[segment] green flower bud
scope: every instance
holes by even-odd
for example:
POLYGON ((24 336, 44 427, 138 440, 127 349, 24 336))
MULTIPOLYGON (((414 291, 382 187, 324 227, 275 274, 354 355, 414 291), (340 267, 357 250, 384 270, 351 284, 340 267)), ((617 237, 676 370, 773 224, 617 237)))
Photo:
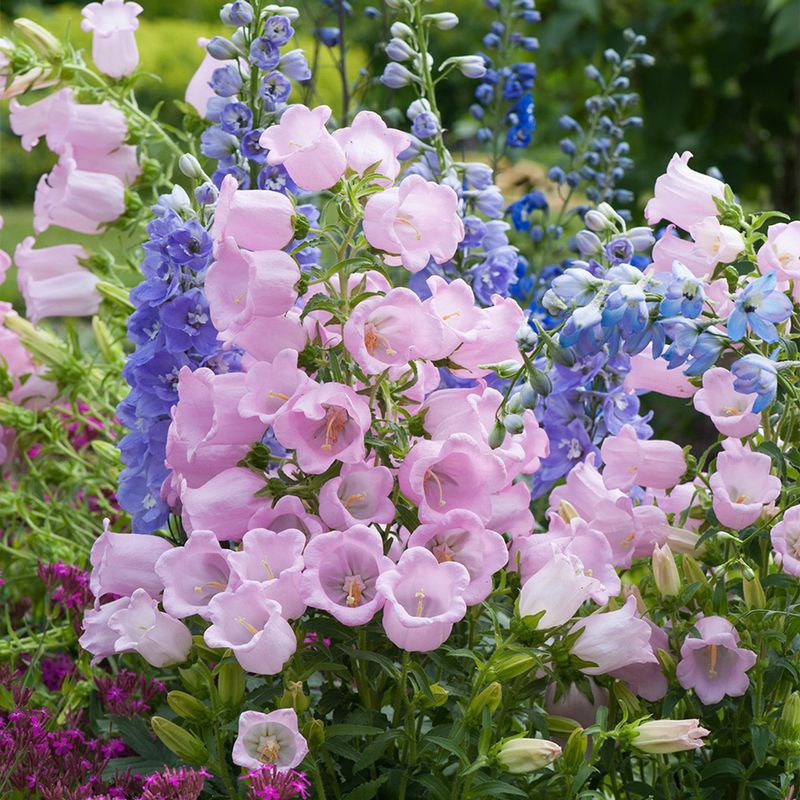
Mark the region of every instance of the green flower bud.
POLYGON ((425 693, 421 692, 416 692, 413 699, 414 703, 421 708, 436 708, 445 704, 449 698, 449 692, 437 682, 429 686, 434 700, 429 699, 425 693))
POLYGON ((496 681, 487 686, 477 695, 471 701, 467 710, 467 717, 470 719, 481 719, 484 707, 488 707, 492 715, 496 711, 500 704, 502 699, 502 687, 500 683, 496 681))
POLYGON ((167 748, 181 759, 192 765, 202 765, 207 763, 209 755, 207 749, 203 743, 197 736, 174 723, 160 716, 154 716, 151 720, 151 727, 158 738, 167 748))
POLYGON ((59 59, 63 54, 62 46, 58 39, 52 34, 40 25, 27 18, 19 18, 14 21, 14 25, 19 31, 38 52, 50 59, 59 59))
POLYGON ((588 745, 588 737, 583 733, 583 729, 579 726, 572 730, 565 746, 562 761, 563 769, 570 774, 576 773, 584 763, 586 752, 588 745))
POLYGON ((312 719, 304 726, 302 732, 309 746, 312 750, 321 746, 325 740, 325 729, 324 722, 319 719, 312 719))
POLYGON ((237 708, 242 701, 245 693, 245 673, 237 662, 227 662, 219 668, 217 676, 217 686, 221 702, 226 706, 230 708, 237 708))
POLYGON ((124 362, 124 353, 122 349, 113 339, 108 328, 102 320, 95 315, 92 319, 92 328, 97 342, 98 348, 106 363, 112 365, 124 362))
POLYGON ((489 435, 489 444, 490 448, 495 449, 501 447, 505 439, 506 434, 506 430, 502 422, 497 421, 493 427, 489 435))
POLYGON ((211 710, 203 703, 188 693, 178 690, 172 690, 167 695, 167 702, 171 709, 179 716, 188 720, 198 722, 203 722, 208 721, 211 717, 211 710))
POLYGON ((767 607, 767 602, 764 590, 758 577, 755 576, 751 579, 743 578, 743 593, 746 606, 748 610, 753 609, 763 609, 767 607))
POLYGON ((776 727, 776 748, 780 754, 789 757, 800 755, 800 692, 793 692, 784 704, 780 718, 776 727))
POLYGON ((699 583, 703 586, 707 586, 707 579, 705 574, 696 560, 692 557, 688 555, 682 555, 682 564, 684 576, 689 584, 699 583))
POLYGON ((493 676, 503 683, 519 676, 530 672, 538 666, 538 660, 524 652, 508 655, 500 658, 495 666, 491 669, 493 676))
POLYGON ((567 736, 571 735, 574 730, 581 729, 580 724, 575 720, 568 717, 553 715, 547 715, 546 719, 550 735, 567 736))
POLYGON ((277 703, 278 707, 283 708, 293 708, 296 712, 301 713, 307 710, 310 704, 310 697, 304 693, 302 682, 294 681, 289 681, 277 703))
POLYGON ((96 284, 96 289, 102 297, 116 304, 129 313, 136 309, 132 302, 129 300, 130 290, 102 281, 96 284))
POLYGON ((622 681, 616 681, 613 688, 613 695, 620 707, 626 710, 629 718, 635 718, 641 715, 641 706, 638 699, 622 681))
POLYGON ((511 434, 521 434, 524 430, 524 419, 518 414, 510 414, 505 417, 503 424, 507 432, 511 434))
POLYGON ((679 594, 681 587, 681 581, 670 546, 666 544, 662 546, 655 545, 652 556, 652 570, 657 589, 663 597, 674 597, 679 594))
POLYGON ((521 406, 525 409, 534 409, 538 400, 538 394, 535 388, 529 383, 524 383, 518 394, 521 406))
POLYGON ((203 665, 195 664, 189 667, 178 669, 181 680, 186 689, 195 697, 203 697, 207 695, 208 688, 207 677, 208 670, 203 665))
POLYGON ((304 239, 307 236, 310 229, 310 222, 307 217, 300 213, 296 213, 292 218, 293 227, 295 235, 295 239, 300 240, 304 239))
POLYGON ((549 395, 552 390, 552 383, 548 375, 538 368, 528 369, 529 381, 537 393, 544 396, 549 395))
POLYGON ((178 167, 182 174, 191 179, 199 180, 205 178, 206 176, 197 158, 193 155, 189 153, 185 153, 178 159, 178 167))

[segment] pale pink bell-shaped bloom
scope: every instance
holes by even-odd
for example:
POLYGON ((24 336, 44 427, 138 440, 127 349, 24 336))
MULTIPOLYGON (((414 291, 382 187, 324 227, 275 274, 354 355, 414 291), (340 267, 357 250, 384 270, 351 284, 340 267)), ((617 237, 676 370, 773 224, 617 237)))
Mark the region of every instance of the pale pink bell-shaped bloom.
POLYGON ((404 365, 418 357, 433 360, 446 356, 447 352, 444 346, 444 329, 440 319, 427 311, 415 293, 405 287, 397 287, 384 296, 374 296, 361 301, 352 311, 344 326, 343 335, 344 344, 351 355, 367 374, 379 374, 390 367, 404 365))
POLYGON ((299 318, 299 314, 293 310, 281 317, 265 317, 257 314, 251 317, 240 332, 233 335, 230 341, 244 350, 243 365, 248 369, 257 362, 272 362, 282 350, 290 349, 299 352, 306 347, 308 336, 299 318))
POLYGON ((719 213, 713 198, 723 199, 724 193, 724 184, 715 178, 695 171, 687 165, 692 155, 688 150, 680 155, 674 154, 669 163, 666 173, 657 179, 655 185, 654 196, 645 206, 645 214, 648 224, 653 224, 664 218, 687 231, 697 222, 709 216, 715 216, 719 213))
POLYGON ((777 272, 780 279, 797 281, 800 277, 800 221, 796 220, 788 223, 777 223, 769 226, 767 230, 767 240, 760 247, 757 254, 757 261, 760 271, 765 274, 773 270, 777 272))
POLYGON ((242 538, 242 549, 230 554, 229 561, 231 572, 231 588, 235 588, 247 581, 254 581, 261 584, 269 598, 277 601, 281 607, 281 613, 287 619, 298 619, 307 608, 300 595, 300 576, 304 566, 303 551, 306 541, 305 534, 298 529, 288 529, 278 532, 261 528, 252 528, 242 538))
POLYGON ((681 369, 668 369, 668 362, 661 358, 656 359, 652 358, 652 348, 649 344, 646 349, 640 353, 631 357, 630 362, 630 370, 626 376, 623 384, 626 391, 645 392, 653 391, 668 396, 686 398, 693 396, 697 389, 683 373, 681 369))
POLYGON ((691 226, 689 231, 696 244, 696 250, 715 264, 720 263, 727 264, 732 263, 745 248, 744 240, 741 233, 731 226, 721 225, 717 216, 713 215, 702 219, 691 226))
POLYGON ((346 156, 340 145, 324 127, 331 115, 331 108, 324 104, 311 109, 303 105, 291 105, 284 111, 278 124, 266 129, 259 140, 261 147, 268 150, 267 161, 272 166, 283 165, 291 178, 299 187, 309 192, 317 192, 330 188, 342 177, 347 166, 346 156))
POLYGON ((0 301, 0 358, 13 381, 15 390, 19 388, 21 376, 32 375, 36 370, 36 365, 30 353, 23 345, 17 333, 5 326, 5 317, 18 317, 10 303, 0 301))
POLYGON ((297 715, 295 711, 287 708, 265 713, 254 711, 245 711, 239 716, 238 735, 232 750, 232 759, 234 763, 249 770, 255 770, 261 767, 274 765, 281 771, 291 769, 299 765, 308 753, 308 748, 305 738, 299 733, 297 715))
POLYGON ((90 557, 91 566, 90 587, 97 600, 106 594, 113 594, 130 596, 138 588, 144 588, 150 596, 159 597, 163 588, 163 583, 155 570, 155 565, 162 554, 173 548, 171 543, 156 535, 111 532, 108 528, 108 520, 104 520, 104 531, 95 541, 92 547, 90 557))
POLYGON ((202 37, 197 39, 197 45, 203 49, 204 55, 203 59, 187 85, 184 98, 185 102, 193 107, 201 117, 205 117, 207 109, 208 100, 212 97, 216 96, 209 83, 215 70, 224 66, 227 62, 216 59, 207 53, 206 49, 209 39, 202 37))
POLYGON ((263 506, 265 500, 255 496, 257 491, 265 487, 265 479, 247 468, 233 467, 222 471, 198 488, 184 487, 181 493, 182 519, 185 527, 190 532, 195 529, 212 530, 220 540, 240 540, 249 527, 250 518, 263 506))
POLYGON ((245 581, 238 588, 215 595, 209 603, 209 617, 212 624, 204 633, 204 640, 209 647, 231 649, 239 664, 247 671, 261 675, 274 675, 279 673, 295 652, 297 643, 293 629, 282 615, 280 603, 270 598, 264 586, 256 581, 245 581))
MULTIPOLYGON (((52 114, 56 106, 60 104, 64 98, 68 98, 74 102, 72 88, 64 88, 47 96, 42 99, 27 105, 20 104, 16 99, 12 99, 9 105, 9 120, 12 131, 21 138, 21 146, 27 151, 31 151, 43 136, 47 135, 51 127, 52 114)), ((123 121, 121 136, 117 144, 121 144, 127 133, 124 115, 118 111, 123 121)))
POLYGON ((78 262, 89 257, 83 246, 70 244, 34 249, 34 237, 26 237, 15 249, 14 260, 18 268, 17 278, 19 287, 25 301, 27 316, 35 325, 41 318, 57 316, 90 316, 97 312, 102 298, 95 288, 100 279, 78 262))
POLYGON ((699 719, 663 720, 654 720, 650 719, 637 725, 635 738, 631 742, 632 746, 644 752, 654 754, 665 754, 697 749, 704 745, 702 739, 711 732, 699 725, 699 719))
POLYGON ((377 592, 377 580, 382 573, 394 566, 393 562, 384 555, 383 540, 377 531, 364 525, 357 525, 345 531, 333 531, 321 534, 309 542, 304 555, 306 567, 301 579, 301 590, 303 599, 309 606, 327 611, 341 623, 351 627, 367 623, 384 605, 384 597, 377 592))
POLYGON ((544 705, 548 714, 565 717, 574 720, 582 727, 587 728, 594 724, 596 720, 596 712, 599 707, 609 705, 609 695, 607 690, 599 685, 591 678, 587 678, 591 700, 576 683, 571 683, 564 692, 553 682, 546 687, 544 705))
MULTIPOLYGON (((370 111, 361 111, 355 117, 350 127, 337 129, 332 135, 343 151, 349 168, 359 175, 363 175, 368 168, 374 167, 374 172, 392 182, 400 173, 400 163, 397 156, 409 147, 411 140, 407 134, 394 128, 389 128, 379 115, 370 111)), ((388 181, 379 181, 385 185, 388 181)))
POLYGON ((571 649, 572 654, 583 661, 591 663, 595 666, 580 667, 580 671, 588 675, 603 675, 634 663, 658 663, 650 645, 651 630, 648 623, 636 616, 636 600, 631 596, 622 608, 616 611, 606 612, 596 612, 574 624, 569 633, 582 632, 571 649))
POLYGON ((463 565, 454 561, 439 562, 431 551, 423 547, 412 547, 404 552, 397 565, 381 574, 377 581, 378 592, 385 598, 383 626, 388 638, 398 647, 409 652, 426 652, 436 649, 448 639, 454 625, 467 614, 464 594, 470 582, 469 572, 463 565))
POLYGON ((297 366, 298 351, 291 349, 287 349, 279 352, 272 362, 257 362, 245 374, 245 390, 238 404, 238 413, 245 419, 256 418, 265 426, 271 425, 276 415, 302 385, 309 380, 307 374, 297 366))
POLYGON ((372 195, 365 206, 363 228, 367 240, 373 247, 386 253, 384 260, 392 266, 402 265, 411 272, 418 272, 426 266, 431 258, 440 265, 452 258, 460 241, 464 238, 464 227, 458 212, 458 197, 450 186, 424 180, 420 175, 409 175, 397 187, 372 195))
POLYGON ((324 530, 322 524, 318 517, 308 512, 300 498, 292 495, 285 495, 277 500, 274 505, 267 499, 252 516, 249 523, 249 528, 265 528, 272 531, 278 532, 289 529, 301 531, 307 538, 311 538, 324 530))
POLYGON ((92 654, 91 664, 94 665, 103 659, 116 654, 115 643, 119 637, 118 632, 109 627, 109 620, 114 613, 130 606, 131 598, 126 596, 89 609, 85 611, 82 622, 82 634, 78 641, 82 648, 92 654))
POLYGON ((665 440, 647 440, 639 439, 633 427, 626 424, 621 429, 619 435, 606 437, 601 447, 601 454, 604 461, 603 480, 607 488, 627 490, 634 484, 655 489, 667 489, 677 484, 686 470, 686 461, 682 448, 675 443, 665 440))
POLYGON ((125 210, 124 185, 120 179, 112 175, 78 169, 76 161, 70 155, 68 146, 58 162, 50 173, 41 177, 37 185, 34 201, 34 231, 40 235, 52 224, 85 234, 97 234, 103 225, 117 219, 125 210))
POLYGON ((726 436, 738 438, 748 436, 758 430, 761 420, 760 415, 752 412, 752 407, 758 395, 752 394, 741 394, 733 388, 735 377, 728 369, 716 367, 704 372, 702 380, 702 388, 698 390, 693 399, 695 409, 709 417, 718 431, 726 436))
POLYGON ((233 239, 239 248, 256 251, 282 250, 294 238, 293 219, 295 211, 292 201, 282 193, 268 190, 241 190, 234 176, 228 175, 222 180, 211 232, 216 245, 229 238, 233 239))
POLYGON ((184 545, 167 551, 156 561, 155 570, 164 585, 162 604, 168 613, 179 619, 197 614, 208 621, 209 615, 208 604, 213 597, 227 588, 231 569, 228 558, 233 552, 222 548, 213 531, 194 530, 184 545))
POLYGON ((286 253, 280 250, 251 251, 238 248, 233 238, 228 236, 217 247, 216 259, 207 272, 205 286, 211 319, 222 341, 232 340, 257 315, 263 317, 279 317, 292 308, 297 298, 296 284, 300 277, 300 271, 296 262, 286 253))
POLYGON ((346 463, 357 463, 363 461, 365 454, 364 436, 371 426, 372 418, 368 402, 347 385, 335 383, 328 383, 315 386, 307 385, 288 402, 275 419, 273 425, 275 436, 283 447, 294 450, 301 470, 317 474, 322 473, 336 460, 346 463))
POLYGON ((141 173, 142 169, 138 162, 138 158, 135 145, 123 144, 111 152, 105 153, 100 151, 78 147, 72 148, 72 154, 79 169, 94 172, 107 174, 115 177, 124 183, 131 184, 141 173))
POLYGON ((491 515, 487 524, 487 528, 515 537, 523 536, 531 533, 534 527, 534 519, 530 507, 530 490, 524 482, 519 482, 506 487, 502 490, 492 495, 490 499, 491 515))
POLYGON ((698 619, 694 625, 700 637, 690 635, 685 639, 680 651, 681 659, 677 666, 676 673, 677 680, 684 689, 693 689, 701 703, 709 705, 719 702, 726 696, 738 697, 746 694, 750 683, 746 672, 755 665, 757 657, 755 652, 738 646, 739 636, 733 625, 723 617, 710 616, 698 619))
POLYGON ((761 514, 763 506, 775 500, 781 492, 781 480, 777 477, 770 475, 772 461, 769 455, 751 451, 749 446, 743 446, 738 439, 727 439, 722 443, 724 450, 717 456, 716 468, 709 481, 713 496, 712 507, 719 521, 724 526, 738 531, 756 521, 761 514))
POLYGON ((536 624, 537 629, 542 630, 561 626, 570 620, 589 597, 598 590, 598 581, 586 573, 581 562, 577 557, 567 554, 551 544, 551 557, 546 564, 523 583, 519 598, 519 613, 521 617, 542 615, 536 624))
POLYGON ((473 290, 464 280, 459 278, 450 283, 440 276, 433 275, 426 282, 431 294, 422 305, 442 321, 445 332, 445 351, 451 353, 460 345, 467 342, 475 342, 480 338, 486 325, 482 309, 476 305, 473 290))
POLYGON ((695 242, 680 238, 675 231, 675 225, 669 224, 660 238, 654 244, 651 255, 653 260, 646 270, 647 274, 654 273, 671 273, 673 262, 678 261, 693 273, 698 278, 705 278, 711 275, 715 266, 715 261, 697 250, 695 242))
MULTIPOLYGON (((11 258, 7 252, 3 250, 0 250, 0 285, 4 282, 6 273, 11 264, 11 258)), ((0 215, 0 231, 4 226, 4 220, 2 215, 0 215)))
POLYGON ((164 667, 184 662, 192 646, 192 633, 185 624, 166 613, 158 609, 158 600, 151 597, 144 588, 138 588, 133 592, 128 606, 115 611, 109 618, 109 627, 119 635, 115 643, 115 653, 138 652, 151 666, 164 667))
POLYGON ((412 447, 400 467, 398 476, 401 489, 408 499, 418 506, 420 520, 424 522, 435 522, 454 509, 466 509, 472 511, 483 521, 487 521, 491 515, 491 495, 504 488, 508 481, 506 471, 501 460, 489 448, 482 445, 466 434, 455 433, 443 441, 421 440, 412 447))
POLYGON ((208 368, 199 368, 193 372, 188 366, 183 366, 178 375, 178 402, 172 409, 172 421, 168 429, 166 447, 166 465, 181 475, 189 488, 198 488, 225 469, 235 466, 248 452, 252 443, 261 439, 267 427, 256 417, 243 418, 238 411, 238 406, 245 393, 246 374, 242 373, 227 373, 216 375, 208 368))
MULTIPOLYGON (((648 662, 631 664, 614 671, 611 675, 625 682, 629 689, 635 694, 651 702, 655 702, 662 699, 666 695, 668 688, 668 682, 662 671, 659 663, 648 662)), ((655 656, 659 649, 669 653, 669 641, 666 632, 657 626, 645 616, 641 618, 650 626, 650 646, 655 656)))
POLYGON ((786 510, 781 521, 771 529, 771 540, 775 553, 776 561, 786 573, 800 577, 800 506, 795 506, 786 510))
POLYGON ((508 558, 508 551, 503 537, 498 533, 485 527, 481 519, 471 512, 463 509, 454 509, 435 522, 421 525, 414 530, 407 542, 408 547, 423 547, 431 551, 440 563, 452 561, 463 565, 469 573, 470 581, 462 596, 468 607, 484 601, 492 591, 492 576, 506 565, 508 558))
MULTIPOLYGON (((723 319, 727 319, 730 315, 734 308, 734 302, 728 288, 727 280, 724 277, 707 283, 704 288, 706 302, 706 306, 711 310, 714 315, 723 319)), ((714 327, 719 329, 723 334, 726 330, 725 323, 718 323, 714 327)))
POLYGON ((84 18, 81 24, 82 30, 93 33, 92 50, 92 59, 99 70, 113 78, 119 78, 131 74, 138 66, 139 56, 135 33, 139 25, 137 17, 144 10, 138 3, 121 0, 103 0, 103 3, 93 2, 84 7, 81 13, 84 18))
POLYGON ((374 466, 366 463, 344 464, 339 475, 324 484, 319 493, 319 513, 324 522, 333 530, 345 530, 357 524, 388 524, 394 520, 396 509, 389 497, 394 487, 394 478, 386 466, 374 466))
POLYGON ((577 511, 578 515, 589 523, 595 515, 598 505, 604 502, 610 502, 615 505, 618 500, 625 498, 624 493, 616 489, 610 489, 606 486, 600 473, 595 464, 595 454, 590 454, 583 462, 579 462, 567 475, 565 485, 557 486, 550 494, 549 508, 557 512, 562 501, 566 501, 577 511))
POLYGON ((525 314, 515 299, 492 295, 493 306, 481 309, 481 322, 475 338, 463 341, 450 355, 450 359, 460 367, 452 370, 458 377, 477 378, 489 375, 492 371, 484 366, 505 361, 516 361, 522 363, 520 353, 515 341, 515 333, 525 321, 525 314))

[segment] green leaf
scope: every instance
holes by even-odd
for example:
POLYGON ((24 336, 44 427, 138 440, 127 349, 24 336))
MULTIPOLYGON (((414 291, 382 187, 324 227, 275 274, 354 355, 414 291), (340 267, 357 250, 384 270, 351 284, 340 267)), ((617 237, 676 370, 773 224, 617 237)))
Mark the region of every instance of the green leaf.
POLYGON ((326 739, 337 737, 350 737, 373 736, 377 735, 383 732, 382 728, 367 725, 349 724, 334 724, 325 728, 326 739))
POLYGON ((432 800, 449 800, 451 796, 450 790, 442 780, 434 775, 427 774, 414 777, 414 782, 424 786, 429 792, 424 796, 432 800))
POLYGON ((708 781, 715 778, 723 778, 727 780, 733 778, 737 779, 743 776, 745 772, 745 767, 739 762, 731 758, 723 758, 715 760, 706 766, 701 772, 703 781, 708 781))
POLYGON ((372 765, 376 760, 382 756, 391 742, 403 734, 403 731, 399 729, 395 729, 386 731, 365 747, 361 757, 357 760, 353 766, 353 772, 358 772, 372 765))
POLYGON ((770 730, 766 726, 754 724, 750 727, 752 747, 756 762, 759 766, 763 766, 773 738, 770 730))
POLYGON ((502 781, 496 780, 490 780, 471 789, 471 797, 496 796, 510 796, 526 798, 531 797, 528 793, 512 785, 502 781))
POLYGON ((379 788, 388 780, 388 774, 384 774, 375 780, 369 782, 362 785, 345 795, 343 800, 370 800, 376 796, 379 788))
POLYGON ((381 654, 369 651, 357 650, 353 650, 348 648, 346 652, 358 660, 366 660, 378 664, 385 673, 391 678, 395 680, 399 680, 399 672, 394 662, 387 657, 381 654))
POLYGON ((152 734, 143 719, 139 717, 127 718, 116 716, 112 716, 113 725, 127 745, 139 756, 146 759, 155 759, 162 758, 168 752, 152 734))
POLYGON ((452 740, 446 738, 428 734, 422 741, 423 749, 429 745, 445 750, 454 755, 465 765, 469 763, 469 758, 464 750, 452 740))

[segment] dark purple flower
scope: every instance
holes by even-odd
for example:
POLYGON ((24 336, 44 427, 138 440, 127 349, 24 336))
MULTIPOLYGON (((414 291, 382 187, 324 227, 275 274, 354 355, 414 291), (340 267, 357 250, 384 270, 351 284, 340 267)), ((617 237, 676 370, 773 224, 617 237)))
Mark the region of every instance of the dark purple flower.
POLYGON ((210 314, 207 301, 201 289, 192 289, 161 307, 161 314, 167 349, 178 352, 193 348, 199 353, 210 354, 218 349, 217 332, 210 320, 210 314))
POLYGON ((257 185, 259 189, 264 189, 284 193, 294 193, 299 189, 289 176, 285 168, 280 165, 271 166, 267 165, 261 169, 257 177, 257 185))
POLYGON ((260 145, 259 141, 264 128, 257 128, 246 133, 242 138, 240 146, 240 151, 246 158, 259 164, 263 164, 266 160, 267 150, 260 145))
POLYGON ((275 70, 264 76, 261 82, 259 92, 260 96, 264 102, 267 110, 274 110, 277 104, 285 102, 288 98, 291 92, 291 83, 287 77, 281 72, 275 70))
POLYGON ((205 228, 195 220, 190 220, 180 228, 172 232, 167 239, 166 250, 171 260, 176 264, 186 266, 194 270, 202 270, 209 265, 212 254, 212 240, 205 228))
POLYGON ((238 137, 242 136, 249 131, 252 126, 252 112, 246 104, 239 102, 227 104, 220 114, 220 123, 223 130, 238 137))

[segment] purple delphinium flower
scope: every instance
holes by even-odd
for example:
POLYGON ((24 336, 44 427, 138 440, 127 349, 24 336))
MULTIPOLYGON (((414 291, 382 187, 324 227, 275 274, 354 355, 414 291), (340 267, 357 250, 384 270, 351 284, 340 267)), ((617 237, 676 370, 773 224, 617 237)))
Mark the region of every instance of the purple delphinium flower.
POLYGON ((275 45, 279 47, 284 45, 291 39, 294 34, 294 30, 288 17, 281 15, 273 15, 267 19, 264 25, 263 35, 275 45))
POLYGON ((421 139, 427 139, 437 134, 439 130, 439 125, 437 117, 431 113, 427 112, 423 112, 416 115, 412 124, 412 131, 414 135, 421 139))
POLYGON ((212 241, 207 231, 195 220, 190 220, 182 226, 171 232, 166 238, 165 248, 168 256, 174 264, 188 267, 194 270, 201 270, 208 266, 212 253, 212 241))
POLYGON ((745 335, 748 328, 765 342, 775 342, 778 338, 778 333, 774 324, 783 322, 791 316, 793 305, 789 297, 782 292, 776 290, 777 276, 776 271, 771 271, 747 285, 737 298, 734 309, 727 322, 728 334, 733 341, 740 341, 745 335))
POLYGON ((249 59, 252 64, 262 70, 266 71, 271 70, 277 67, 281 57, 279 48, 275 43, 265 36, 261 36, 253 40, 250 48, 249 59))
POLYGON ((777 366, 772 360, 756 354, 749 354, 736 361, 730 368, 735 377, 733 386, 734 390, 742 394, 755 393, 759 396, 753 406, 753 412, 759 413, 771 403, 777 393, 777 366))
POLYGON ((243 135, 251 129, 252 125, 252 112, 246 104, 239 102, 227 104, 220 114, 220 125, 225 131, 238 137, 243 135))
POLYGON ((746 693, 749 686, 748 670, 754 666, 758 656, 752 651, 738 646, 739 636, 733 625, 722 617, 712 616, 699 619, 694 625, 700 636, 687 636, 680 650, 681 658, 676 671, 677 680, 684 689, 694 689, 699 700, 706 706, 720 701, 726 696, 740 696, 746 693))
POLYGON ((230 97, 236 95, 241 89, 243 84, 241 76, 237 67, 232 64, 227 64, 214 70, 209 85, 219 97, 230 97))
POLYGON ((282 72, 275 70, 263 77, 260 84, 259 95, 264 102, 266 110, 274 110, 278 104, 285 102, 288 98, 291 92, 291 83, 282 72))

